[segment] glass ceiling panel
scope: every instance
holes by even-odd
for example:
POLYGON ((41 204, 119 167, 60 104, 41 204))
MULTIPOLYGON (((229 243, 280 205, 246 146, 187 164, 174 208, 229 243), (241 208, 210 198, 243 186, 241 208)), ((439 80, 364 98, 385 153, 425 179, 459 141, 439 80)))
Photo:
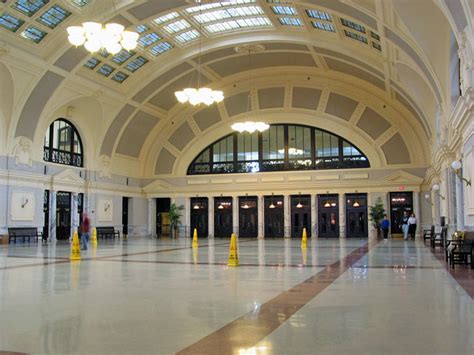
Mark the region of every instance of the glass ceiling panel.
POLYGON ((314 10, 310 9, 306 9, 306 14, 311 18, 319 19, 327 21, 332 21, 330 14, 322 11, 314 10))
POLYGON ((143 24, 136 26, 136 32, 140 34, 145 32, 149 30, 150 29, 147 25, 143 24))
POLYGON ((40 43, 47 34, 47 33, 38 29, 34 27, 27 27, 21 34, 22 37, 31 41, 35 43, 40 43))
POLYGON ((54 5, 54 6, 50 8, 40 16, 37 20, 39 22, 47 27, 53 29, 66 19, 66 18, 72 14, 68 11, 57 5, 54 5))
POLYGON ((158 25, 169 21, 179 17, 179 15, 177 12, 173 12, 166 15, 162 16, 161 16, 153 20, 154 23, 158 25))
POLYGON ((298 18, 288 17, 281 17, 279 18, 278 18, 280 23, 283 25, 288 26, 303 26, 302 20, 298 18))
POLYGON ((208 32, 213 33, 221 32, 239 28, 241 28, 271 26, 271 22, 268 18, 260 17, 255 18, 241 19, 222 22, 209 25, 205 26, 205 28, 208 32))
POLYGON ((107 64, 105 64, 101 66, 97 72, 107 77, 116 69, 107 64))
POLYGON ((199 37, 200 35, 198 31, 196 30, 192 30, 190 31, 189 31, 182 33, 175 37, 175 41, 176 40, 181 43, 185 43, 193 40, 199 37))
POLYGON ((223 20, 224 19, 248 16, 261 15, 265 13, 262 8, 258 6, 249 6, 247 7, 230 8, 224 9, 220 9, 215 11, 207 12, 203 14, 195 15, 194 18, 198 23, 205 23, 223 20))
POLYGON ((91 1, 89 0, 71 0, 72 3, 80 7, 82 7, 86 5, 91 1))
POLYGON ((128 51, 123 49, 119 53, 112 57, 112 61, 120 65, 122 64, 130 58, 135 54, 133 51, 131 52, 128 51))
POLYGON ((366 33, 365 27, 352 21, 348 20, 344 18, 341 18, 341 23, 345 26, 360 32, 362 33, 366 33))
POLYGON ((274 13, 278 15, 296 15, 298 14, 296 8, 288 6, 273 6, 271 7, 274 13))
POLYGON ((182 19, 182 20, 177 21, 164 26, 163 29, 169 33, 169 34, 173 34, 181 31, 191 27, 191 26, 186 20, 182 19))
POLYGON ((150 49, 150 51, 153 55, 157 56, 168 51, 174 47, 169 43, 167 42, 162 42, 154 46, 150 49))
POLYGON ((328 23, 325 23, 312 21, 312 23, 313 27, 318 29, 330 32, 335 32, 335 28, 332 24, 328 23))
POLYGON ((130 72, 134 72, 141 68, 141 67, 147 63, 148 63, 148 59, 145 58, 141 56, 138 56, 138 57, 132 60, 126 65, 126 69, 130 71, 130 72))
POLYGON ((26 22, 13 16, 5 12, 0 17, 0 26, 12 32, 15 32, 26 22))
POLYGON ((93 57, 94 58, 91 58, 83 65, 87 68, 91 69, 91 70, 96 68, 99 63, 100 65, 101 61, 93 57))
POLYGON ((254 3, 257 1, 255 0, 230 0, 224 2, 208 4, 200 6, 197 6, 186 9, 186 12, 190 13, 194 13, 211 9, 219 7, 228 6, 247 4, 254 3))
POLYGON ((15 9, 21 12, 30 17, 33 15, 49 2, 49 0, 18 0, 11 6, 15 9))
POLYGON ((161 37, 156 34, 157 33, 151 32, 139 38, 138 42, 141 46, 145 48, 158 41, 161 40, 161 37))
POLYGON ((119 70, 112 78, 112 80, 117 81, 115 82, 121 83, 125 81, 125 80, 130 76, 126 74, 120 71, 119 70))

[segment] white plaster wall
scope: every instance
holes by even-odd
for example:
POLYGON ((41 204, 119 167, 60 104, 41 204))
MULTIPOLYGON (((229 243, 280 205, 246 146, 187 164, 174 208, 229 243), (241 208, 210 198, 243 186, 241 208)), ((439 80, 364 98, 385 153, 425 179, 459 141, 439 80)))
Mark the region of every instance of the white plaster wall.
MULTIPOLYGON (((8 196, 6 205, 7 214, 6 223, 8 227, 34 227, 42 229, 44 224, 43 201, 43 189, 27 187, 25 186, 11 186, 8 190, 5 186, 2 193, 2 196, 8 196), (12 220, 12 215, 11 211, 12 205, 12 196, 15 192, 20 194, 25 193, 34 195, 34 212, 32 220, 12 220)), ((2 206, 1 210, 1 214, 5 215, 5 210, 1 204, 0 206, 2 206)), ((1 218, 6 219, 3 215, 1 218)), ((5 198, 0 198, 3 200, 5 198)))
POLYGON ((0 185, 0 235, 8 234, 7 233, 7 216, 8 212, 7 207, 7 191, 8 189, 6 185, 0 185))
POLYGON ((108 195, 102 194, 97 194, 95 200, 95 207, 91 210, 93 210, 95 215, 92 220, 96 222, 96 226, 113 226, 121 231, 122 225, 122 201, 121 196, 108 195), (100 215, 99 208, 103 207, 100 201, 107 201, 107 202, 111 201, 113 205, 109 208, 112 208, 112 220, 108 221, 100 220, 100 215))

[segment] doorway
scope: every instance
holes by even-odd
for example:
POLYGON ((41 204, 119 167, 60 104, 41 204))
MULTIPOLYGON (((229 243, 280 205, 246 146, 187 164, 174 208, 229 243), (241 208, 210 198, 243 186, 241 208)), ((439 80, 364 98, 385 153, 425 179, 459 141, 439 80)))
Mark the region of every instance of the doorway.
POLYGON ((245 196, 243 197, 239 197, 239 237, 257 238, 258 234, 258 225, 257 196, 245 196))
POLYGON ((359 193, 352 194, 346 194, 346 238, 367 238, 368 236, 367 204, 367 194, 359 193))
POLYGON ((265 223, 264 234, 265 238, 284 238, 284 197, 280 195, 276 196, 272 195, 273 196, 264 196, 264 219, 265 223))
POLYGON ((58 240, 68 240, 71 236, 71 193, 69 192, 58 191, 56 197, 56 236, 58 240))
POLYGON ((171 202, 171 198, 156 198, 156 233, 158 238, 164 236, 169 237, 171 230, 170 226, 169 213, 171 202))
POLYGON ((410 215, 413 211, 413 201, 412 192, 390 192, 390 210, 391 232, 392 236, 395 234, 403 234, 401 227, 401 220, 403 216, 403 212, 406 211, 410 215))
POLYGON ((191 199, 191 237, 193 237, 194 229, 197 229, 198 238, 203 238, 208 237, 208 197, 196 197, 191 199))
POLYGON ((122 224, 123 226, 122 233, 124 236, 128 236, 128 222, 129 202, 129 198, 127 197, 122 197, 122 224))
POLYGON ((303 230, 306 227, 307 237, 311 237, 311 199, 310 195, 291 195, 291 237, 301 238, 303 230))
POLYGON ((43 239, 48 239, 49 237, 49 208, 50 204, 49 203, 49 199, 50 195, 49 194, 49 190, 44 190, 43 201, 44 224, 43 229, 43 239))
POLYGON ((327 194, 325 195, 318 195, 318 226, 319 237, 326 238, 339 238, 339 213, 338 198, 338 194, 327 194))
POLYGON ((233 231, 232 204, 232 197, 224 197, 220 197, 214 198, 214 231, 215 237, 222 238, 230 238, 233 231))

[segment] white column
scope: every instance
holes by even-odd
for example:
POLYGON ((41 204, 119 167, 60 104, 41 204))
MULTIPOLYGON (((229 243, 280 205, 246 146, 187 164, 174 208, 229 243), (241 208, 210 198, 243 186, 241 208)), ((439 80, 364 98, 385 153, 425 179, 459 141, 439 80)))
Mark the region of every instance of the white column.
POLYGON ((341 193, 339 195, 339 230, 340 238, 346 238, 346 211, 345 194, 341 193))
POLYGON ((56 234, 56 212, 57 207, 56 204, 56 191, 52 190, 50 190, 49 199, 49 240, 54 242, 57 241, 56 234))
POLYGON ((258 239, 260 239, 264 238, 264 197, 262 196, 258 196, 257 210, 258 214, 258 239))
POLYGON ((317 200, 317 195, 313 194, 310 195, 311 203, 310 201, 311 209, 311 217, 312 227, 311 234, 312 238, 317 238, 318 236, 318 216, 317 211, 318 207, 317 200))
POLYGON ((232 204, 233 220, 233 231, 238 237, 239 235, 239 200, 238 196, 233 196, 232 204))
POLYGON ((149 198, 148 201, 148 223, 147 234, 152 237, 156 237, 156 202, 155 198, 149 198))
MULTIPOLYGON (((370 207, 374 205, 375 203, 373 192, 368 192, 367 195, 367 201, 368 225, 369 237, 375 237, 377 236, 377 232, 375 228, 373 226, 373 222, 369 217, 370 211, 370 207)), ((387 216, 389 216, 389 213, 390 212, 386 211, 387 216)))
POLYGON ((464 230, 464 196, 463 192, 464 192, 463 188, 464 188, 462 179, 456 178, 456 184, 455 188, 456 198, 456 220, 457 230, 464 230))
POLYGON ((78 231, 79 223, 78 202, 78 193, 74 192, 71 195, 72 199, 71 200, 72 207, 71 205, 71 231, 70 233, 71 237, 73 236, 75 231, 78 231))
POLYGON ((185 226, 185 237, 189 237, 192 236, 191 225, 191 208, 190 203, 191 205, 191 199, 190 197, 186 197, 185 200, 186 201, 185 204, 184 212, 185 220, 184 222, 185 226))
POLYGON ((416 237, 420 237, 422 232, 423 228, 421 224, 421 220, 420 201, 420 192, 414 190, 413 195, 413 211, 416 217, 417 221, 417 226, 416 237))
POLYGON ((440 201, 441 199, 438 193, 432 192, 433 199, 432 200, 434 204, 434 219, 433 223, 434 225, 439 227, 440 225, 440 209, 441 203, 440 201))
POLYGON ((214 197, 210 196, 208 196, 208 237, 213 238, 214 236, 215 227, 214 226, 214 197))
POLYGON ((290 238, 291 236, 291 213, 290 196, 288 195, 284 195, 284 237, 286 238, 290 238))

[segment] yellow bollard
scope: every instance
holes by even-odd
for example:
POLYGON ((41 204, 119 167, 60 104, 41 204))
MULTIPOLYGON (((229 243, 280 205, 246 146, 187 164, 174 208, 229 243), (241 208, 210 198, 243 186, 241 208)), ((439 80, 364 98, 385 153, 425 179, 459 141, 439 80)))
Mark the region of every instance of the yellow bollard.
POLYGON ((198 246, 198 237, 197 230, 195 227, 193 235, 192 246, 193 248, 197 248, 198 246))
POLYGON ((232 233, 230 247, 229 249, 228 266, 239 266, 238 250, 237 249, 236 237, 234 233, 232 233))
POLYGON ((97 232, 95 227, 94 226, 91 240, 91 246, 93 247, 97 247, 98 243, 97 238, 97 232))
POLYGON ((302 248, 306 248, 307 246, 307 233, 306 228, 303 228, 302 238, 301 242, 301 246, 302 248))
POLYGON ((81 260, 80 242, 79 239, 77 231, 75 231, 73 237, 72 246, 71 251, 70 260, 81 260))

